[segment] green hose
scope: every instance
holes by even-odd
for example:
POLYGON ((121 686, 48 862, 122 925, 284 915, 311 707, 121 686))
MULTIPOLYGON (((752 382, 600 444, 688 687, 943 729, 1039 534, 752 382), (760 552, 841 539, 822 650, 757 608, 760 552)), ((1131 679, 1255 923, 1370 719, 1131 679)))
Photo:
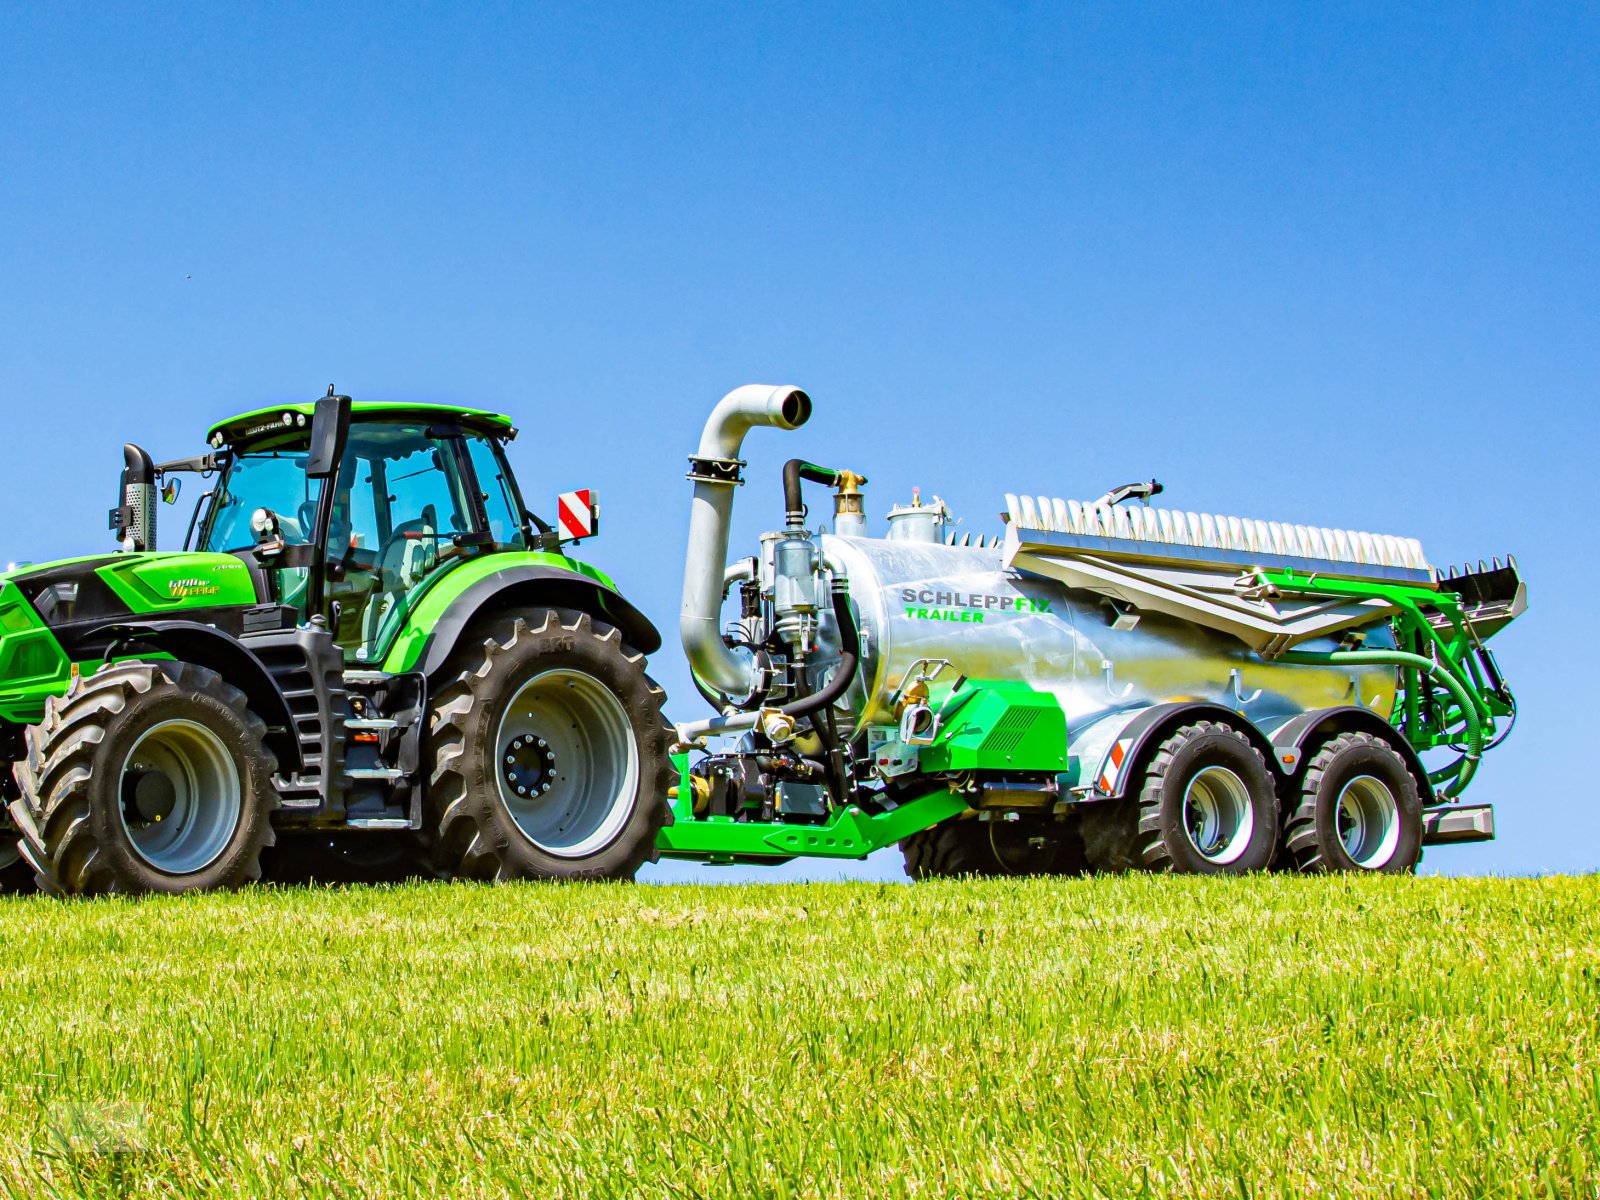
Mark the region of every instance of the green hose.
POLYGON ((1460 707, 1466 721, 1466 749, 1457 771, 1447 770, 1444 775, 1455 775, 1447 792, 1440 790, 1440 799, 1450 799, 1461 794, 1475 773, 1481 758, 1484 740, 1482 723, 1477 702, 1452 672, 1427 657, 1398 650, 1342 650, 1333 652, 1287 651, 1281 657, 1281 661, 1306 665, 1388 665, 1412 667, 1426 674, 1444 686, 1460 707))

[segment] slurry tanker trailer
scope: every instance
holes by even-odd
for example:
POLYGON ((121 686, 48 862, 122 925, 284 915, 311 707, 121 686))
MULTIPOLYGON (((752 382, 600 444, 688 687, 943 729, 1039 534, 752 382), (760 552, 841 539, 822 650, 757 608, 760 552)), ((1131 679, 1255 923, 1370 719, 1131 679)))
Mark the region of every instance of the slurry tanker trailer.
POLYGON ((751 386, 732 391, 713 411, 690 465, 694 491, 680 631, 695 681, 716 715, 670 728, 644 661, 662 639, 606 575, 565 550, 597 529, 592 493, 563 494, 554 526, 528 511, 504 451, 517 432, 507 417, 468 408, 326 398, 248 412, 212 427, 205 453, 158 464, 138 445, 126 445, 114 551, 0 573, 0 890, 187 892, 268 880, 426 877, 620 879, 659 855, 718 863, 861 857, 899 843, 912 876, 1144 869, 1227 874, 1266 869, 1408 871, 1426 844, 1492 838, 1492 809, 1460 800, 1485 750, 1505 736, 1517 710, 1487 641, 1526 607, 1515 562, 1438 573, 1410 539, 1150 508, 1158 484, 1125 485, 1089 502, 1009 495, 1001 534, 959 538, 942 502, 900 504, 873 537, 859 473, 792 459, 781 472, 782 524, 730 563, 729 521, 749 430, 803 426, 812 403, 798 388, 751 386), (190 476, 206 487, 179 548, 158 547, 156 511, 190 476), (833 531, 810 526, 806 486, 833 489, 833 531))
POLYGON ((938 498, 892 507, 881 533, 868 527, 860 473, 794 459, 781 472, 782 522, 744 556, 728 560, 729 516, 743 475, 742 440, 756 426, 793 430, 807 422, 812 401, 798 388, 746 386, 716 405, 690 463, 694 495, 679 632, 697 685, 717 715, 678 725, 673 820, 659 835, 663 855, 718 862, 776 862, 801 856, 857 858, 898 842, 912 877, 1132 869, 1225 875, 1264 870, 1410 872, 1426 845, 1491 839, 1492 806, 1461 801, 1485 751, 1509 733, 1517 705, 1487 642, 1527 606, 1515 560, 1439 572, 1412 538, 1155 508, 1158 482, 1124 485, 1088 501, 1008 494, 999 535, 962 535, 938 498), (833 489, 833 531, 811 527, 805 484, 833 489))

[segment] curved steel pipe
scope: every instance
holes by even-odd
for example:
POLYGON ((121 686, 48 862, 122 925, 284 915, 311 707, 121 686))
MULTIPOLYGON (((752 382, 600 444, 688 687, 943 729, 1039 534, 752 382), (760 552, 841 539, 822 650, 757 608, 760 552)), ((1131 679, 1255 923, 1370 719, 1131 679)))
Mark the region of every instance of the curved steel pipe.
POLYGON ((747 385, 729 393, 716 405, 705 426, 695 458, 694 487, 680 619, 680 637, 693 672, 708 686, 735 699, 749 696, 756 686, 750 652, 729 647, 721 637, 721 611, 734 489, 738 478, 735 464, 747 432, 760 425, 793 431, 809 419, 813 403, 804 391, 790 386, 747 385), (712 473, 705 465, 716 464, 723 468, 712 473))

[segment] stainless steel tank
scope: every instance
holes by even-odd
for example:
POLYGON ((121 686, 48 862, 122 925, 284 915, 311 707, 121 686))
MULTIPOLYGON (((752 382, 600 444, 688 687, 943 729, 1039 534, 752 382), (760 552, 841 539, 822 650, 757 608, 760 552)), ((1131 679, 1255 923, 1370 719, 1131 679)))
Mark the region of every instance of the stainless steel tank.
MULTIPOLYGON (((1359 703, 1388 718, 1395 700, 1396 674, 1390 667, 1318 668, 1267 662, 1236 638, 1191 622, 1152 612, 1138 613, 1098 595, 1004 568, 1001 548, 962 547, 929 542, 822 535, 819 545, 824 562, 847 577, 862 637, 862 668, 840 707, 858 732, 870 725, 892 725, 894 695, 920 660, 948 660, 945 680, 959 673, 975 679, 1021 680, 1058 698, 1070 722, 1077 724, 1107 711, 1177 700, 1211 700, 1240 711, 1261 726, 1308 710, 1359 703)), ((1386 622, 1368 628, 1367 646, 1392 644, 1386 622)), ((824 622, 821 665, 837 650, 831 622, 824 622)))

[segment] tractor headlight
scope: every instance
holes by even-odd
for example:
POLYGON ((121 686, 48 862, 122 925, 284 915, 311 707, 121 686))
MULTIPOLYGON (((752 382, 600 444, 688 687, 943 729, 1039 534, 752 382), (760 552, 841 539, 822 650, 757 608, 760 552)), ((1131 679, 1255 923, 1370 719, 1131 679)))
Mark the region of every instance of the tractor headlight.
POLYGON ((266 541, 277 533, 278 525, 276 515, 270 510, 266 508, 258 508, 252 515, 250 524, 252 530, 259 541, 266 541))

